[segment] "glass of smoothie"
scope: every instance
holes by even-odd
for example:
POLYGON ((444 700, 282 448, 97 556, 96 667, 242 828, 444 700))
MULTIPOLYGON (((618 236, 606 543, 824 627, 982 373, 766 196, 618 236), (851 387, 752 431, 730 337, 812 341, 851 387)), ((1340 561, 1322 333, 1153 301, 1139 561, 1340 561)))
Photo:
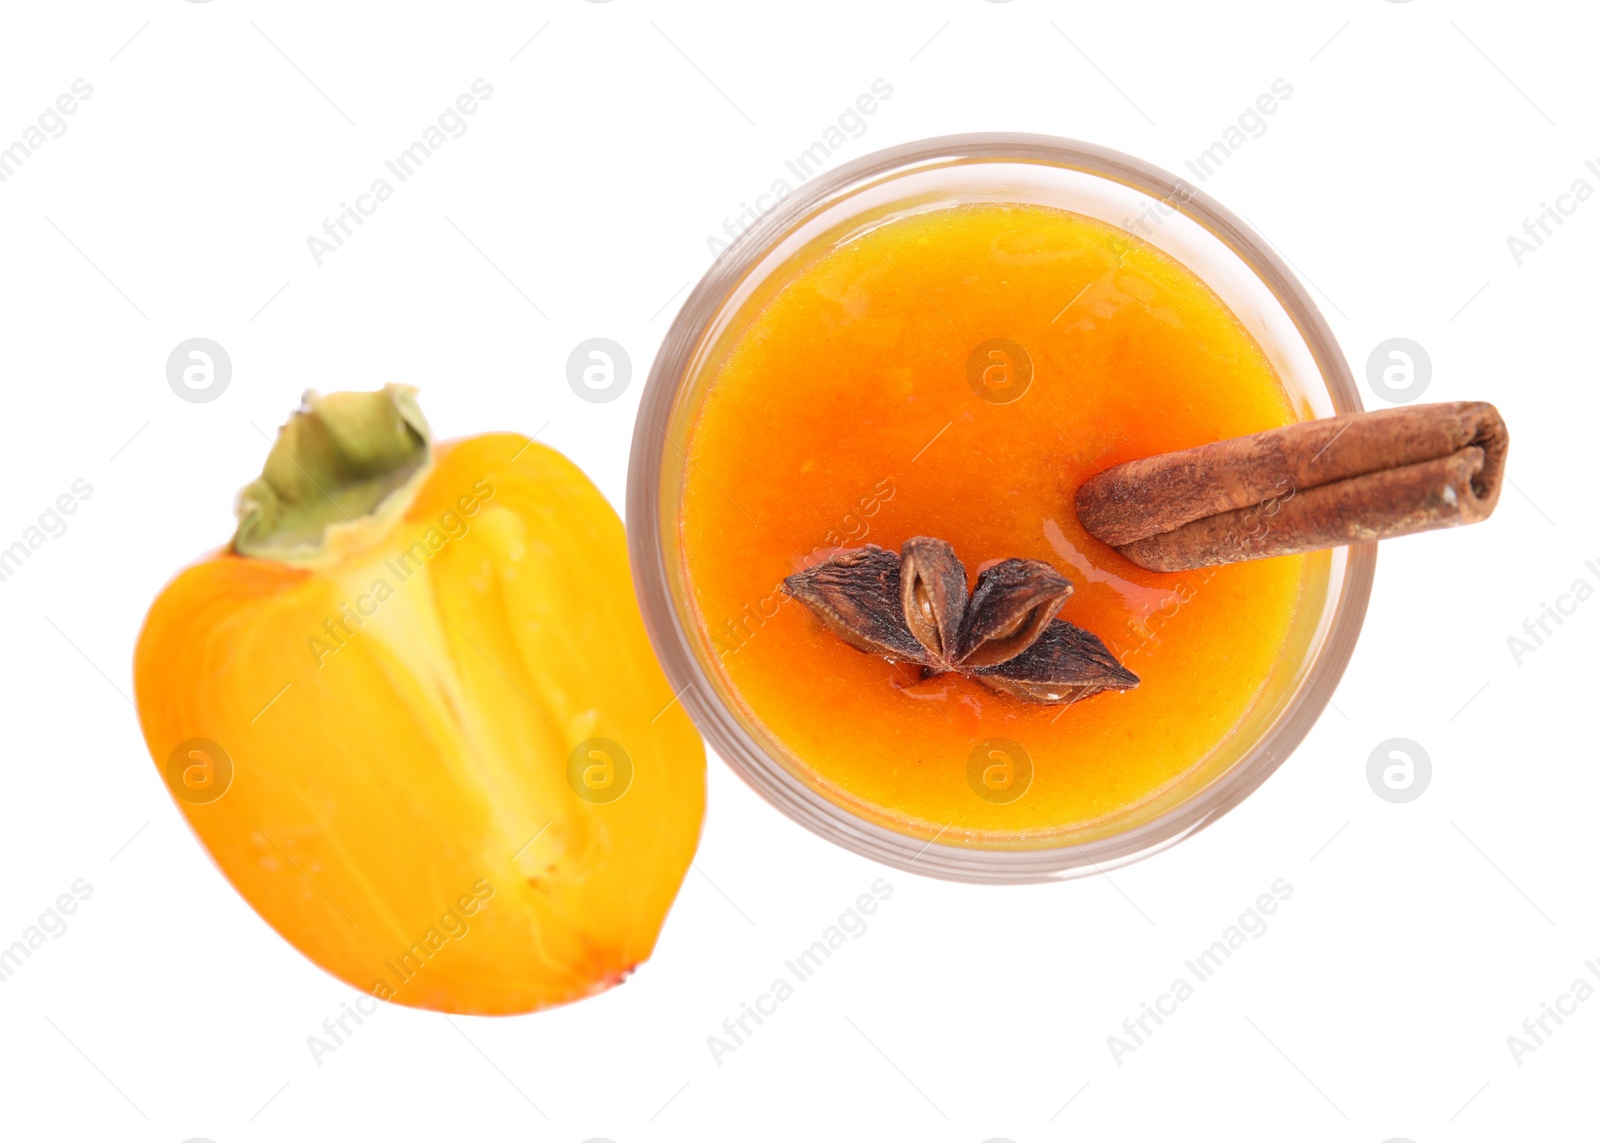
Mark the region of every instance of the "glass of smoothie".
POLYGON ((1343 672, 1365 612, 1375 563, 1374 543, 1168 574, 1143 570, 1085 532, 1073 509, 1078 486, 1111 465, 1361 408, 1344 358, 1307 292, 1254 230, 1188 182, 1121 153, 1052 137, 986 134, 939 138, 883 151, 802 184, 717 259, 676 317, 648 378, 632 446, 627 509, 634 578, 648 628, 676 693, 720 757, 781 811, 824 837, 886 864, 933 876, 981 882, 1025 882, 1084 875, 1151 854, 1205 827, 1265 780, 1307 733, 1343 672), (1039 561, 1072 585, 1057 617, 1095 636, 1136 685, 1119 684, 1074 702, 1030 701, 972 672, 930 670, 843 639, 785 584, 842 552, 875 546, 897 555, 916 536, 947 542, 971 585, 1003 560, 1039 561))

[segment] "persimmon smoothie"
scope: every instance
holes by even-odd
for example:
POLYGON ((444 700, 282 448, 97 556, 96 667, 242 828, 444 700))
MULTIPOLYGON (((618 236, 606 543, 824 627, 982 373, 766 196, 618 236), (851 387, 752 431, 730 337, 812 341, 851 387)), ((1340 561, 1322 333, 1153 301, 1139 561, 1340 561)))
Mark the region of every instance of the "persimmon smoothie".
POLYGON ((1294 673, 1305 613, 1318 613, 1329 575, 1329 554, 1291 555, 1170 574, 1145 571, 1086 533, 1072 508, 1080 484, 1113 464, 1288 425, 1312 416, 1306 402, 1288 392, 1257 342, 1214 291, 1167 253, 1113 225, 1047 206, 970 202, 891 210, 843 226, 798 252, 732 319, 690 382, 703 394, 687 434, 678 516, 681 562, 702 655, 747 726, 801 779, 831 801, 895 831, 952 844, 1024 847, 1104 837, 1161 813, 1237 760, 1243 726, 1275 702, 1294 673), (847 550, 874 545, 896 555, 913 536, 945 540, 964 566, 968 589, 999 560, 1042 561, 1072 585, 1055 617, 1095 635, 1138 683, 1065 704, 1019 699, 962 670, 935 670, 854 647, 785 589, 783 581, 847 550))

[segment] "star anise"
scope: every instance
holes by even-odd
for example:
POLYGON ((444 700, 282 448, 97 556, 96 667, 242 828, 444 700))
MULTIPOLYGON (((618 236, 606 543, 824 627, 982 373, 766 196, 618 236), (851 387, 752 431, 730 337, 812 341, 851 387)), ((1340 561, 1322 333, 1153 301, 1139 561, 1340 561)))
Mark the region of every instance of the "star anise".
POLYGON ((1123 690, 1139 685, 1139 678, 1120 664, 1098 637, 1055 616, 1074 589, 1052 566, 1037 560, 1007 559, 981 573, 969 597, 965 569, 948 542, 916 536, 905 543, 899 556, 875 545, 845 551, 784 579, 784 590, 812 610, 843 641, 863 652, 921 666, 926 673, 958 672, 1027 702, 1069 704, 1110 689, 1123 690))

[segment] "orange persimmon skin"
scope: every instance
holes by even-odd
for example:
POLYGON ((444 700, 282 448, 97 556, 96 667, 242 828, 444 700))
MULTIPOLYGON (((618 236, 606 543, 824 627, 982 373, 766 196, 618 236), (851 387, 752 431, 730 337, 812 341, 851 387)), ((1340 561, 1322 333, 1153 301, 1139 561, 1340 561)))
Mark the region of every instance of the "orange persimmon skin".
POLYGON ((434 464, 402 518, 331 562, 305 567, 222 552, 180 572, 153 603, 136 649, 135 684, 146 743, 180 810, 229 881, 275 930, 316 964, 359 989, 399 1003, 453 1013, 510 1014, 570 1001, 608 988, 648 957, 698 843, 705 798, 703 745, 655 661, 634 599, 620 520, 588 479, 564 457, 517 435, 495 434, 434 446, 434 464), (221 746, 234 772, 225 792, 185 790, 174 749, 197 737, 221 746), (579 779, 598 765, 600 794, 579 779))

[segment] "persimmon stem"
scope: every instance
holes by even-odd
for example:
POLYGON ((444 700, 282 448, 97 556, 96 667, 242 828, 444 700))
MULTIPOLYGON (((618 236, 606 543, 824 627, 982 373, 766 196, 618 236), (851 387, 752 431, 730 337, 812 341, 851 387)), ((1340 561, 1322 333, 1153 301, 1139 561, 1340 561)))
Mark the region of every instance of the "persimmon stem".
POLYGON ((391 384, 376 392, 305 393, 301 405, 284 424, 258 479, 241 491, 236 512, 239 523, 231 548, 237 554, 294 563, 314 563, 325 555, 332 533, 359 531, 366 521, 407 505, 431 464, 431 434, 411 386, 391 384))

